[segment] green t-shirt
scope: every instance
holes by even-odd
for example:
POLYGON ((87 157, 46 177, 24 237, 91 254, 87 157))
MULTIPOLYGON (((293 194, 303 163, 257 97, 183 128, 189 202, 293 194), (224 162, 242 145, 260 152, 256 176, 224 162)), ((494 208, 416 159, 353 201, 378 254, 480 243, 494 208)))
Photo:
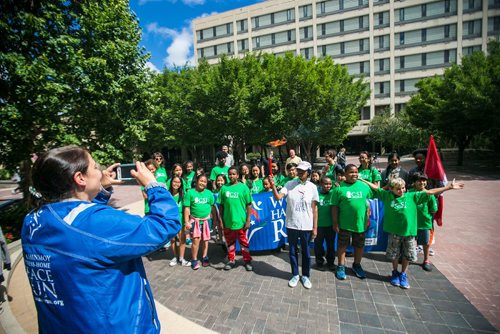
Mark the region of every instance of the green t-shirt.
POLYGON ((372 192, 368 185, 358 180, 352 184, 342 181, 339 187, 334 188, 332 195, 332 205, 337 206, 338 208, 339 214, 338 220, 340 229, 358 233, 366 231, 367 219, 367 208, 368 204, 367 199, 372 198, 372 192))
POLYGON ((167 180, 167 174, 165 168, 162 166, 160 166, 155 172, 155 177, 157 181, 162 183, 166 184, 167 180))
POLYGON ((417 206, 428 202, 429 196, 426 192, 422 191, 404 193, 402 197, 395 197, 392 191, 379 188, 374 195, 384 203, 384 216, 383 221, 384 231, 388 233, 406 237, 407 236, 417 236, 417 206))
POLYGON ((217 176, 221 174, 223 174, 226 178, 226 183, 230 182, 229 181, 228 176, 227 178, 229 167, 230 166, 226 166, 220 167, 221 166, 216 166, 214 167, 213 167, 210 174, 210 178, 208 178, 212 181, 215 181, 217 176))
POLYGON ((227 184, 222 187, 217 200, 224 209, 223 215, 224 227, 233 230, 239 230, 243 228, 246 222, 247 212, 246 213, 247 206, 252 204, 252 199, 249 188, 241 182, 237 182, 235 185, 227 184))
POLYGON ((273 176, 276 187, 283 186, 284 186, 286 182, 285 181, 286 177, 284 175, 280 174, 273 176))
POLYGON ((358 178, 368 181, 372 183, 382 180, 380 174, 376 168, 372 166, 368 169, 364 169, 361 167, 358 168, 358 178))
POLYGON ((211 212, 212 207, 214 204, 214 195, 209 190, 205 189, 201 192, 198 192, 195 188, 191 188, 186 194, 183 200, 183 207, 190 207, 190 213, 192 217, 199 218, 205 218, 209 216, 211 212))
MULTIPOLYGON (((433 228, 433 214, 438 210, 437 201, 435 196, 431 195, 432 196, 428 196, 428 201, 417 205, 417 229, 425 230, 429 230, 433 228)), ((410 193, 417 191, 413 188, 407 191, 410 193)))
POLYGON ((331 199, 333 191, 331 189, 330 191, 326 193, 318 192, 319 196, 318 209, 318 227, 330 227, 333 225, 331 211, 331 199))
POLYGON ((250 189, 250 193, 253 194, 257 194, 261 192, 264 189, 262 179, 257 179, 259 180, 247 180, 247 185, 250 189))
POLYGON ((181 225, 184 226, 183 211, 183 205, 182 201, 179 201, 179 197, 180 197, 179 193, 174 196, 173 197, 178 206, 179 210, 181 225))
POLYGON ((334 184, 336 180, 336 164, 334 164, 330 166, 329 170, 325 173, 325 177, 327 177, 331 179, 334 184))
POLYGON ((191 171, 190 173, 186 175, 186 186, 187 188, 185 189, 191 189, 191 186, 194 178, 196 174, 194 171, 191 171))

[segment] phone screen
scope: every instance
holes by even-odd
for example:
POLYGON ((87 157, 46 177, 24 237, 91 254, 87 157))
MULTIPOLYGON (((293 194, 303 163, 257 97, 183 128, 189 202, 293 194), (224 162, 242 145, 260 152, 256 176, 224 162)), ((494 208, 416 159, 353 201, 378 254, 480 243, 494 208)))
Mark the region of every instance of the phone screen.
POLYGON ((117 167, 117 179, 120 180, 133 180, 134 178, 131 174, 131 170, 134 169, 135 169, 135 164, 131 163, 127 163, 129 164, 121 164, 121 165, 117 167))

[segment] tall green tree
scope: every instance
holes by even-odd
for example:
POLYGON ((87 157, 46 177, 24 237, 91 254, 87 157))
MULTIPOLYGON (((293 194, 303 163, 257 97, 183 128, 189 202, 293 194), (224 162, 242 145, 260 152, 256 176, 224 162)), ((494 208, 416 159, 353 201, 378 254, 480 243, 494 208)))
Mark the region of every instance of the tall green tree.
POLYGON ((400 153, 413 151, 417 147, 427 147, 430 131, 427 129, 418 128, 411 123, 405 109, 392 117, 389 110, 388 110, 383 113, 374 117, 370 122, 369 129, 369 137, 371 141, 384 145, 388 145, 394 151, 400 153))
POLYGON ((492 48, 492 53, 488 56, 481 52, 476 52, 469 56, 462 58, 462 64, 453 66, 445 71, 443 76, 437 76, 421 80, 417 83, 418 93, 412 97, 407 106, 408 114, 412 123, 418 127, 438 131, 446 137, 454 141, 458 148, 458 165, 463 165, 463 153, 474 137, 486 132, 492 127, 499 129, 498 122, 500 110, 498 95, 500 89, 498 77, 494 76, 498 74, 499 48, 492 48))
POLYGON ((150 80, 144 65, 148 56, 138 47, 140 32, 136 17, 131 13, 126 0, 78 1, 7 0, 0 2, 0 112, 0 160, 9 167, 23 165, 23 177, 28 178, 30 174, 30 154, 68 143, 86 146, 103 162, 132 158, 137 144, 144 139, 150 110, 150 80))

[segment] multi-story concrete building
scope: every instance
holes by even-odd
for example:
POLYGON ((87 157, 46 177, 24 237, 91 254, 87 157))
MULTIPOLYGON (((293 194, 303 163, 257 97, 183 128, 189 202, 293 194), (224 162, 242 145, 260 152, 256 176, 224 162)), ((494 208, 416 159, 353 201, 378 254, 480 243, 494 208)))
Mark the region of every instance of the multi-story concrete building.
POLYGON ((241 58, 246 52, 269 52, 279 55, 292 51, 306 58, 331 56, 338 63, 346 65, 350 74, 358 76, 363 75, 370 85, 371 95, 366 107, 361 110, 359 123, 351 132, 352 137, 366 134, 368 121, 383 110, 389 108, 394 113, 400 111, 416 89, 414 83, 425 77, 442 74, 452 63, 460 63, 461 57, 477 50, 486 50, 488 40, 500 36, 500 0, 377 0, 330 0, 326 1, 308 0, 270 0, 253 5, 197 19, 193 22, 195 59, 205 58, 211 63, 216 63, 223 53, 241 58))

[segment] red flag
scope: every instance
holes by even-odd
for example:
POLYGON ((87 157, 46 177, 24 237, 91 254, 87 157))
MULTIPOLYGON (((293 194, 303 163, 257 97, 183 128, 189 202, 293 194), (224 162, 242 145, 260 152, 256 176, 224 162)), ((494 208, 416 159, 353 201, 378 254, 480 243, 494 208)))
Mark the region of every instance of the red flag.
MULTIPOLYGON (((441 185, 447 185, 447 180, 446 175, 440 158, 435 144, 434 138, 431 134, 430 138, 427 154, 425 165, 424 172, 429 178, 435 180, 441 185)), ((442 226, 442 217, 444 201, 442 194, 437 197, 438 203, 438 211, 434 215, 434 220, 438 226, 442 226)))

